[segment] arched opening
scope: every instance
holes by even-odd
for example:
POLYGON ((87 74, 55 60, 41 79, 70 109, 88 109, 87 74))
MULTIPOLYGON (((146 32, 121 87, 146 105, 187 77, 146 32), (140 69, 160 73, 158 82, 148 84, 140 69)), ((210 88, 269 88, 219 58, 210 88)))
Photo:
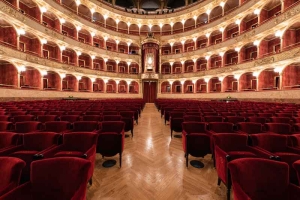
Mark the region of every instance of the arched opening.
POLYGON ((45 25, 47 27, 52 27, 50 28, 54 29, 58 31, 62 31, 60 29, 60 22, 58 17, 52 12, 47 10, 47 11, 43 13, 42 19, 43 21, 42 20, 43 25, 45 25))
POLYGON ((260 59, 262 57, 281 52, 281 49, 280 38, 275 36, 276 35, 272 34, 267 36, 260 42, 259 47, 259 54, 260 59))
POLYGON ((161 93, 171 93, 171 86, 169 82, 167 81, 165 81, 161 83, 161 93))
POLYGON ((196 82, 196 92, 199 93, 207 93, 207 84, 204 79, 198 79, 196 82))
POLYGON ((279 0, 271 0, 261 9, 260 14, 260 23, 261 23, 272 18, 277 16, 281 14, 281 1, 279 0))
POLYGON ((196 21, 197 24, 197 27, 199 27, 208 23, 208 17, 207 13, 205 13, 201 14, 197 19, 197 23, 196 21))
POLYGON ((255 45, 251 42, 252 43, 249 43, 243 46, 240 50, 240 58, 241 62, 246 62, 251 61, 257 58, 257 46, 255 45))
POLYGON ((269 69, 266 69, 261 72, 258 78, 258 89, 261 90, 276 90, 280 88, 280 76, 278 72, 275 72, 273 68, 269 69))
POLYGON ((253 13, 249 14, 243 18, 240 24, 240 32, 242 33, 253 29, 257 27, 258 25, 258 15, 257 15, 253 13))
POLYGON ((77 11, 77 6, 75 1, 63 0, 61 0, 61 4, 62 4, 69 9, 76 13, 77 11))
POLYGON ((116 31, 116 24, 115 20, 109 17, 106 19, 106 28, 112 30, 116 31))
POLYGON ((221 82, 218 77, 214 77, 210 79, 208 83, 209 91, 210 92, 221 92, 221 82))
POLYGON ((243 74, 242 74, 239 79, 239 90, 242 91, 256 91, 257 89, 257 77, 252 74, 254 73, 250 72, 248 72, 243 74))
POLYGON ((93 37, 93 46, 99 48, 104 48, 104 40, 101 36, 97 35, 93 37))
POLYGON ((17 33, 14 27, 9 23, 2 19, 0 19, 0 43, 3 45, 8 46, 15 49, 17 48, 17 33))
POLYGON ((224 56, 224 60, 225 66, 234 65, 238 64, 238 52, 234 50, 230 49, 232 50, 227 50, 229 51, 225 52, 224 56))
POLYGON ((168 63, 163 63, 161 67, 161 73, 164 74, 171 74, 171 65, 168 63))
POLYGON ((42 56, 46 59, 55 60, 53 61, 61 62, 60 57, 61 51, 59 47, 56 43, 49 41, 47 41, 47 43, 42 45, 43 49, 42 56))
POLYGON ((116 70, 116 62, 113 60, 109 59, 106 63, 106 68, 107 70, 105 71, 112 72, 116 72, 117 68, 116 70))
POLYGON ((173 74, 178 74, 182 73, 182 64, 179 62, 175 62, 172 67, 172 70, 173 74))
POLYGON ((182 86, 181 82, 177 80, 178 81, 174 81, 172 85, 172 93, 182 93, 182 86))
POLYGON ((214 69, 222 67, 222 57, 219 55, 214 54, 214 56, 213 54, 210 58, 210 69, 214 69))
POLYGON ((77 78, 73 75, 71 74, 67 74, 65 78, 62 79, 62 90, 65 91, 78 91, 78 84, 79 86, 77 78))
POLYGON ((139 67, 138 63, 131 63, 129 70, 129 73, 132 74, 139 74, 139 67))
POLYGON ((114 80, 110 79, 106 84, 106 93, 116 93, 116 82, 114 80))
POLYGON ((162 27, 162 35, 167 35, 171 34, 171 25, 169 24, 164 24, 162 27))
POLYGON ((187 60, 186 62, 185 60, 184 67, 184 72, 186 73, 190 73, 194 71, 194 64, 193 60, 187 60))
POLYGON ((138 25, 134 24, 133 23, 130 27, 130 33, 128 34, 139 35, 139 29, 138 25))
POLYGON ((41 87, 41 73, 36 69, 32 67, 28 66, 27 66, 25 71, 20 72, 20 86, 21 88, 32 89, 40 89, 41 87))
POLYGON ((222 42, 222 32, 218 30, 214 31, 213 31, 210 36, 210 44, 212 45, 217 44, 222 42))
POLYGON ((285 67, 282 73, 282 88, 285 89, 299 89, 300 87, 300 63, 293 63, 285 67))
POLYGON ((47 74, 48 75, 44 75, 43 80, 43 89, 46 90, 61 90, 61 79, 60 75, 56 72, 52 71, 48 71, 47 74))
POLYGON ((194 91, 194 85, 192 81, 190 80, 186 80, 184 83, 183 87, 184 91, 184 93, 193 93, 194 91))
POLYGON ((16 67, 11 63, 7 61, 3 60, 0 60, 0 87, 8 87, 17 88, 18 86, 18 71, 16 67))
POLYGON ((104 81, 102 79, 98 78, 96 78, 95 82, 93 84, 93 91, 96 92, 103 92, 104 86, 104 81))
POLYGON ((200 36, 197 40, 197 49, 204 48, 207 46, 208 38, 204 35, 205 36, 200 36))
POLYGON ((225 29, 223 33, 225 35, 223 36, 226 40, 227 39, 233 38, 239 35, 239 27, 236 23, 232 23, 228 25, 225 29))
POLYGON ((284 33, 282 39, 283 40, 282 47, 285 50, 296 47, 300 45, 300 22, 297 22, 289 27, 284 33))
POLYGON ((93 87, 91 79, 89 77, 83 76, 79 81, 79 91, 82 92, 89 92, 93 91, 93 90, 92 86, 93 87))
MULTIPOLYGON (((239 2, 240 0, 228 0, 225 4, 224 7, 224 13, 226 14, 237 8, 239 6, 239 2)), ((240 3, 242 3, 247 0, 241 0, 243 2, 240 3)))
POLYGON ((86 44, 91 44, 92 38, 90 33, 88 33, 90 32, 84 29, 81 29, 78 33, 78 41, 86 44))
POLYGON ((20 35, 19 44, 19 50, 24 52, 30 54, 37 56, 39 56, 41 51, 41 44, 39 38, 33 34, 28 32, 24 33, 26 34, 20 35))
POLYGON ((72 49, 66 48, 67 49, 63 50, 62 55, 62 62, 66 64, 73 65, 75 65, 77 61, 76 62, 77 56, 76 52, 72 49))
POLYGON ((103 71, 104 69, 104 60, 103 59, 99 57, 95 57, 95 59, 93 59, 93 69, 96 70, 103 71))
POLYGON ((78 65, 79 67, 92 69, 92 62, 91 58, 88 54, 82 53, 83 54, 79 55, 78 60, 78 65))
POLYGON ((91 12, 89 8, 82 4, 81 3, 78 7, 78 15, 90 21, 91 21, 91 12))
POLYGON ((34 19, 39 22, 40 22, 40 20, 41 12, 39 7, 34 1, 30 0, 25 0, 27 1, 19 1, 19 11, 23 14, 28 16, 34 19))
POLYGON ((129 93, 131 93, 138 94, 139 92, 139 85, 137 81, 132 81, 129 85, 129 93))
POLYGON ((77 31, 75 27, 72 23, 68 22, 66 22, 62 24, 62 34, 69 37, 74 38, 76 38, 77 32, 77 31))
POLYGON ((121 93, 127 93, 127 87, 128 89, 127 82, 123 80, 121 80, 118 85, 118 92, 121 93))
POLYGON ((103 27, 104 27, 104 18, 100 13, 96 12, 94 13, 93 14, 93 20, 92 21, 97 24, 103 27))
POLYGON ((223 10, 221 6, 218 6, 213 9, 212 10, 210 14, 210 22, 211 22, 217 19, 222 17, 222 14, 223 10))
POLYGON ((203 71, 207 70, 207 60, 203 57, 199 58, 197 61, 197 63, 196 66, 197 64, 196 69, 198 71, 203 71))
POLYGON ((238 82, 234 77, 233 75, 229 75, 229 76, 224 77, 223 81, 221 81, 221 82, 223 89, 224 92, 234 92, 238 91, 238 82))
POLYGON ((195 22, 193 18, 190 18, 186 20, 184 26, 184 31, 188 31, 194 29, 195 27, 195 22))
POLYGON ((178 33, 183 32, 183 24, 180 22, 176 22, 175 24, 174 22, 173 29, 173 34, 174 34, 178 33))

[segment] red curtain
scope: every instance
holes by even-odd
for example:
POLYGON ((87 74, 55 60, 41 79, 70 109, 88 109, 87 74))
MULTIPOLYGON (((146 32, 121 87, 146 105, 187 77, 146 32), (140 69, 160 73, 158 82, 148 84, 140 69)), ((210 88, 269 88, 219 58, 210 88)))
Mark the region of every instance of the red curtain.
POLYGON ((146 103, 154 103, 157 97, 157 82, 146 81, 142 84, 144 84, 143 93, 143 97, 146 103))

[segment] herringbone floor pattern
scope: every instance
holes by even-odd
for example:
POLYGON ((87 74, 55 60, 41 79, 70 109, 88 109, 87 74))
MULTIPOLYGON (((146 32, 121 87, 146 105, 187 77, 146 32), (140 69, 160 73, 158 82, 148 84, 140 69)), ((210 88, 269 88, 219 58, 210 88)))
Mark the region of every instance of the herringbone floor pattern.
MULTIPOLYGON (((201 160, 206 166, 201 169, 197 169, 190 166, 186 169, 184 155, 180 138, 170 138, 170 130, 168 125, 164 125, 164 120, 162 119, 154 104, 147 104, 144 109, 139 120, 139 124, 134 126, 134 137, 125 138, 125 149, 123 153, 123 159, 122 168, 119 168, 119 162, 111 168, 105 168, 101 165, 107 158, 102 159, 101 155, 97 155, 93 180, 93 185, 88 188, 87 193, 87 200, 142 200, 181 200, 185 199, 210 200, 222 200, 226 199, 226 190, 225 185, 217 186, 217 176, 216 171, 213 167, 213 162, 209 154, 204 159, 190 157, 190 160, 195 159, 201 160)), ((119 157, 116 156, 112 158, 118 161, 119 157)))

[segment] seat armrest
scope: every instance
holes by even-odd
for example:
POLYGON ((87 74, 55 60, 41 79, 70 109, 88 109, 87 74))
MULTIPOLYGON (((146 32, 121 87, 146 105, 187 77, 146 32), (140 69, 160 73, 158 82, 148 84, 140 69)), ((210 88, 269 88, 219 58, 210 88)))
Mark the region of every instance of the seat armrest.
POLYGON ((96 153, 96 145, 94 145, 86 151, 83 156, 83 157, 88 159, 89 158, 94 154, 96 153))
POLYGON ((32 192, 31 191, 31 184, 32 183, 28 182, 21 185, 7 193, 2 196, 1 195, 1 200, 8 200, 25 199, 23 200, 31 199, 32 192))
POLYGON ((288 189, 289 197, 288 199, 290 200, 299 199, 300 195, 300 187, 291 183, 290 182, 288 189))
POLYGON ((1 148, 0 155, 5 155, 3 156, 8 155, 12 153, 23 149, 23 145, 19 145, 15 146, 12 146, 2 149, 1 148))
POLYGON ((234 198, 237 200, 251 200, 251 198, 246 194, 238 183, 234 183, 233 185, 234 189, 233 190, 234 198))
POLYGON ((56 145, 53 147, 43 151, 44 152, 39 153, 41 157, 42 155, 43 157, 44 158, 49 158, 53 157, 56 153, 62 149, 63 149, 63 145, 64 147, 63 143, 62 145, 58 145, 58 146, 56 145))
POLYGON ((248 146, 249 150, 251 149, 251 151, 260 157, 273 160, 280 160, 280 157, 266 150, 259 147, 252 147, 248 146))
POLYGON ((287 150, 290 152, 292 152, 300 155, 300 149, 295 147, 287 147, 287 150))

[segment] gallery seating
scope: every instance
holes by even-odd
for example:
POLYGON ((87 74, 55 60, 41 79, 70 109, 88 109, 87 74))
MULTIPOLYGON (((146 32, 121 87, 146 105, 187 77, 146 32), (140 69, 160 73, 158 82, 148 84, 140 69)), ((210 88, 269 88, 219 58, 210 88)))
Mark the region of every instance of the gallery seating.
POLYGON ((49 132, 61 133, 70 132, 71 128, 71 123, 67 121, 49 121, 45 123, 45 127, 44 131, 49 132))
POLYGON ((19 199, 26 200, 34 200, 41 199, 45 200, 64 199, 78 199, 82 200, 86 198, 86 192, 87 188, 86 186, 88 179, 88 172, 91 167, 91 162, 80 158, 72 158, 54 158, 41 160, 33 162, 31 166, 31 174, 30 181, 18 187, 2 196, 0 200, 15 200, 19 199))
POLYGON ((18 144, 20 135, 12 132, 0 132, 0 156, 5 156, 12 152, 11 149, 15 149, 13 148, 18 144))
POLYGON ((27 133, 39 131, 42 129, 42 125, 41 122, 33 121, 27 121, 25 122, 16 122, 15 125, 15 132, 18 133, 27 133))
POLYGON ((292 165, 297 174, 298 180, 298 185, 300 185, 300 160, 297 161, 292 164, 294 165, 292 165))
POLYGON ((8 121, 0 121, 0 131, 12 131, 13 129, 13 123, 8 121))
POLYGON ((99 122, 93 121, 78 121, 74 122, 72 131, 70 132, 94 132, 98 131, 99 128, 98 123, 99 122))
POLYGON ((23 160, 17 158, 11 157, 0 157, 0 175, 1 179, 0 184, 0 198, 1 200, 1 196, 7 193, 18 186, 20 182, 20 179, 22 171, 26 164, 23 160))
POLYGON ((255 199, 276 200, 292 200, 299 199, 300 195, 300 187, 289 183, 289 166, 285 163, 265 159, 257 158, 242 158, 230 162, 228 165, 230 172, 232 182, 234 199, 237 200, 255 199))
POLYGON ((270 133, 274 133, 288 135, 292 134, 292 128, 290 124, 282 123, 266 123, 265 126, 266 132, 270 133))

